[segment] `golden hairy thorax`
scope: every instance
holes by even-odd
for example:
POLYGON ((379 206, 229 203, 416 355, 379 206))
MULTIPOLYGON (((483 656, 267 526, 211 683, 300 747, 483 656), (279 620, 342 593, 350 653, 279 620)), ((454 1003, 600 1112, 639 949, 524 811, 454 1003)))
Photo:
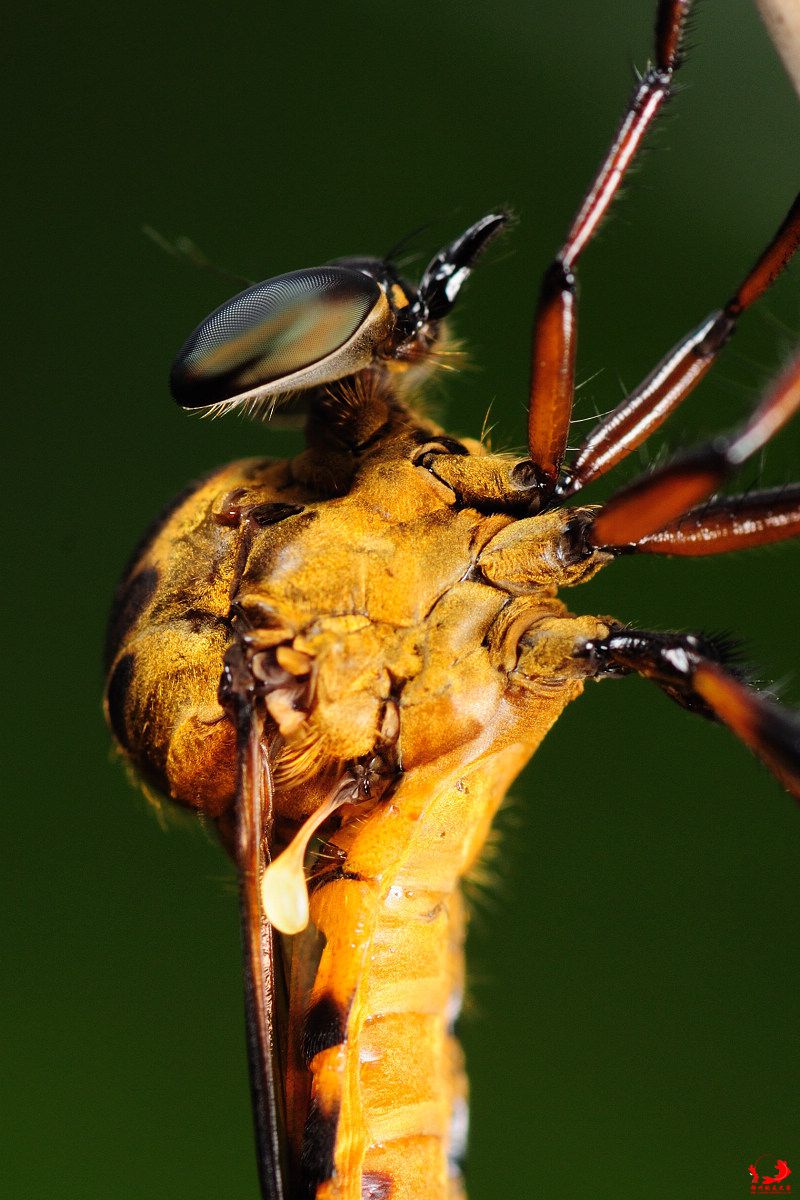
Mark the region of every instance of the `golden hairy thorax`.
POLYGON ((489 454, 476 442, 457 443, 402 406, 380 377, 365 373, 357 385, 318 400, 309 419, 306 451, 288 462, 244 461, 219 470, 179 500, 145 545, 120 588, 110 635, 108 709, 117 740, 146 780, 177 802, 206 812, 229 845, 237 775, 237 732, 218 694, 223 661, 237 646, 265 708, 265 736, 273 774, 272 848, 277 855, 345 777, 369 776, 375 785, 338 808, 307 857, 311 918, 307 930, 284 940, 287 1004, 285 1111, 290 1153, 308 1194, 321 1200, 440 1200, 461 1195, 457 1169, 465 1119, 465 1084, 453 1028, 461 988, 463 915, 458 883, 476 860, 504 793, 563 709, 583 688, 585 667, 573 652, 582 639, 606 636, 610 622, 570 614, 555 592, 593 576, 609 555, 575 545, 584 510, 558 510, 526 517, 526 487, 510 459, 489 454))

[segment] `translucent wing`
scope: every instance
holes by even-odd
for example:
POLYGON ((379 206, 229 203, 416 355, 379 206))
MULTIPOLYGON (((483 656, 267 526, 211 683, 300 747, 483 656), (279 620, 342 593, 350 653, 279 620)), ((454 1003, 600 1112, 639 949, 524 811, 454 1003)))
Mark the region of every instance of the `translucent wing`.
POLYGON ((277 951, 276 935, 263 914, 260 899, 260 880, 268 858, 267 842, 271 818, 272 784, 268 761, 263 749, 262 723, 251 702, 242 700, 239 710, 239 780, 237 806, 237 855, 239 871, 245 1005, 248 1054, 259 1175, 263 1200, 291 1200, 287 1179, 287 1157, 282 1085, 284 1075, 277 1034, 282 983, 280 955, 277 951))

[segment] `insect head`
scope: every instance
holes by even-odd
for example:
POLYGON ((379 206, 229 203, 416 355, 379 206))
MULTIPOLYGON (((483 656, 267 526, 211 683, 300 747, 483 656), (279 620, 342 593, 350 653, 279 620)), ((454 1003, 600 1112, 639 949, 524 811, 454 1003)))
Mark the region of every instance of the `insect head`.
POLYGON ((294 271, 253 285, 224 303, 201 322, 182 347, 173 364, 170 379, 172 395, 183 408, 224 410, 242 404, 258 406, 263 399, 306 390, 349 376, 376 363, 405 367, 424 357, 437 337, 441 320, 447 316, 483 248, 509 222, 507 213, 492 213, 480 220, 435 256, 425 270, 416 290, 400 277, 391 261, 374 258, 343 258, 323 266, 294 271))

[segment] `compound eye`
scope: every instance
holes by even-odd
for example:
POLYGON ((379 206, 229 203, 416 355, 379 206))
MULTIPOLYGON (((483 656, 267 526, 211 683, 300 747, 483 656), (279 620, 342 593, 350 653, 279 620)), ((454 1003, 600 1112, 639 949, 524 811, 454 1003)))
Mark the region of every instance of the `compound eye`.
POLYGON ((179 352, 172 367, 170 385, 173 396, 184 408, 199 408, 240 399, 254 399, 283 392, 297 391, 342 377, 368 365, 377 346, 385 339, 393 319, 385 294, 375 279, 357 270, 332 265, 289 273, 263 282, 245 290, 218 308, 197 327, 179 352))

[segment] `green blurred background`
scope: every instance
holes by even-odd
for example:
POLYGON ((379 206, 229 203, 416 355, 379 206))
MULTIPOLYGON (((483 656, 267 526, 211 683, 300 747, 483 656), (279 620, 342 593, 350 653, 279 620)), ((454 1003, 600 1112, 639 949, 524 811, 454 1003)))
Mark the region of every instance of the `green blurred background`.
MULTIPOLYGON (((130 548, 153 515, 185 482, 228 458, 294 451, 298 437, 239 421, 203 422, 178 412, 166 392, 167 365, 186 334, 231 289, 157 251, 139 227, 190 236, 217 262, 254 279, 351 253, 379 253, 419 225, 422 258, 501 201, 513 205, 520 223, 476 274, 457 316, 476 368, 448 382, 446 412, 452 433, 477 433, 491 402, 496 446, 522 445, 529 328, 538 275, 558 243, 650 49, 650 0, 548 2, 275 4, 37 4, 5 69, 15 111, 17 192, 6 237, 15 282, 4 317, 12 489, 6 557, 8 708, 3 725, 13 756, 7 797, 6 1046, 5 1194, 24 1198, 254 1200, 256 1193, 244 1059, 233 873, 209 836, 187 819, 159 823, 114 758, 100 712, 100 647, 110 595, 130 548)), ((566 714, 514 791, 490 884, 476 902, 465 1040, 472 1080, 471 1200, 537 1196, 737 1197, 748 1192, 747 1164, 762 1153, 786 1158, 800 1180, 798 952, 800 813, 763 769, 724 731, 683 713, 645 682, 595 686, 566 714)), ((583 262, 579 418, 611 407, 678 336, 726 297, 782 217, 797 186, 800 108, 748 1, 701 5, 679 95, 622 202, 583 262)), ((764 680, 783 682, 787 700, 800 705, 796 543, 716 560, 625 560, 571 599, 575 607, 657 627, 740 632, 764 680)), ((795 265, 742 329, 717 369, 662 440, 676 446, 739 420, 800 338, 800 269, 795 265)), ((797 423, 743 481, 798 478, 797 423)))

